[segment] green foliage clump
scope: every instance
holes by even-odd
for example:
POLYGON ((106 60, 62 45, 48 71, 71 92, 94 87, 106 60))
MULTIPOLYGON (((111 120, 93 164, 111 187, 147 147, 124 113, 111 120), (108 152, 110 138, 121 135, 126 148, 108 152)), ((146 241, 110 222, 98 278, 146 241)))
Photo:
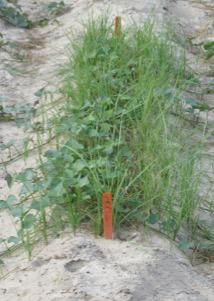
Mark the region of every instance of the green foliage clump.
POLYGON ((30 28, 32 27, 32 23, 29 19, 27 15, 28 14, 23 13, 21 9, 17 4, 16 1, 12 1, 0 0, 0 15, 3 19, 12 24, 19 27, 24 28, 30 28))
POLYGON ((154 32, 153 24, 149 22, 142 27, 134 27, 115 35, 111 25, 105 17, 98 20, 92 20, 85 26, 81 35, 72 40, 69 52, 69 62, 62 72, 63 84, 61 91, 64 102, 50 122, 55 131, 57 148, 48 150, 43 157, 42 148, 39 148, 40 167, 36 170, 28 169, 17 175, 11 180, 24 183, 20 193, 21 202, 13 207, 14 200, 3 201, 0 205, 3 208, 7 207, 21 221, 21 228, 18 235, 31 254, 32 240, 32 233, 39 230, 47 242, 47 224, 55 233, 64 225, 70 224, 74 230, 82 222, 91 222, 96 233, 100 234, 102 230, 102 192, 111 191, 113 195, 113 208, 114 230, 118 229, 121 225, 139 222, 143 223, 158 224, 160 228, 174 238, 182 226, 188 227, 189 231, 195 231, 194 223, 196 219, 198 178, 194 171, 197 156, 188 138, 182 118, 176 117, 183 114, 180 98, 181 93, 189 83, 189 76, 185 64, 185 58, 182 54, 178 55, 169 41, 162 35, 158 37, 154 32))
POLYGON ((55 15, 57 15, 61 14, 65 9, 65 5, 64 1, 57 2, 53 1, 55 2, 51 2, 46 5, 45 8, 49 14, 57 16, 55 15))

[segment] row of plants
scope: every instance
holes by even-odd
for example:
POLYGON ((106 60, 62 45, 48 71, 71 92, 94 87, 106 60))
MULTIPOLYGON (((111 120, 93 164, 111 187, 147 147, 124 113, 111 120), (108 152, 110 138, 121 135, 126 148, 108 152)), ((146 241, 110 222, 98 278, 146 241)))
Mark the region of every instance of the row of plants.
POLYGON ((71 39, 70 47, 68 51, 68 64, 61 71, 62 83, 60 91, 63 100, 58 107, 55 102, 51 108, 51 118, 43 118, 44 123, 42 128, 48 127, 54 134, 55 147, 44 150, 41 135, 37 132, 37 144, 39 163, 37 169, 28 168, 10 178, 9 185, 18 182, 22 184, 19 197, 11 196, 0 202, 0 208, 8 209, 17 222, 17 236, 1 240, 5 245, 22 243, 27 250, 30 258, 34 243, 42 236, 47 243, 49 234, 58 233, 67 226, 71 226, 74 232, 82 223, 90 224, 96 235, 102 234, 102 193, 109 190, 113 195, 113 218, 115 234, 123 225, 144 224, 151 224, 174 240, 178 239, 183 248, 189 247, 197 235, 199 218, 198 209, 200 202, 198 191, 200 178, 199 161, 199 149, 194 145, 192 137, 193 133, 185 120, 186 114, 182 100, 182 93, 188 87, 197 83, 195 78, 187 68, 185 54, 177 51, 164 33, 156 36, 153 22, 148 22, 142 27, 134 26, 126 30, 120 30, 119 35, 115 35, 112 25, 105 16, 84 24, 82 32, 71 39))

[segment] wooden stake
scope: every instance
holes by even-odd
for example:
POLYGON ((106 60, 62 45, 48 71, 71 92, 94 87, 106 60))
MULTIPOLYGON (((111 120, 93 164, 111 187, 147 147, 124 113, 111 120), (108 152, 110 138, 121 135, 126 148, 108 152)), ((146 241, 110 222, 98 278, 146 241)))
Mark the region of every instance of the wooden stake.
POLYGON ((104 192, 106 193, 103 193, 103 199, 102 197, 103 205, 103 219, 104 237, 106 239, 112 239, 113 237, 112 217, 112 194, 108 192, 104 192))
POLYGON ((120 33, 121 29, 121 17, 120 16, 116 16, 115 19, 115 33, 116 37, 118 37, 120 33))

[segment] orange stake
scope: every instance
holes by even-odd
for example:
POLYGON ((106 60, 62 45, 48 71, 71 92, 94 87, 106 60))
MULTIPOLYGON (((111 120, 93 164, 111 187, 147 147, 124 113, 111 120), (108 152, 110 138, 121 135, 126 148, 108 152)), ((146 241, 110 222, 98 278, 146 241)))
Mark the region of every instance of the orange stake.
POLYGON ((107 239, 112 239, 113 237, 112 217, 112 194, 108 192, 104 192, 106 193, 103 193, 103 200, 102 198, 103 204, 103 220, 104 234, 104 238, 107 239))
POLYGON ((121 17, 120 16, 116 16, 115 19, 115 33, 116 37, 118 37, 120 33, 121 29, 121 17))

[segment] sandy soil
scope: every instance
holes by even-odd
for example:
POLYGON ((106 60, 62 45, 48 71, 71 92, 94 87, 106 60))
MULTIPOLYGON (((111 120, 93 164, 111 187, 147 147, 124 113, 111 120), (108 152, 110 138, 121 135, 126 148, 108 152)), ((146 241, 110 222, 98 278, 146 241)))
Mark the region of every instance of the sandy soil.
MULTIPOLYGON (((150 239, 142 238, 141 232, 132 232, 126 241, 105 241, 101 239, 96 239, 88 234, 80 233, 75 237, 70 234, 65 234, 61 237, 52 241, 47 247, 38 246, 38 253, 30 264, 22 253, 16 253, 5 260, 4 274, 8 272, 8 277, 0 282, 0 299, 6 301, 10 299, 17 301, 25 300, 78 301, 91 300, 95 301, 156 300, 195 300, 199 301, 208 300, 213 300, 214 268, 211 264, 193 268, 184 256, 171 246, 169 242, 162 237, 151 234, 150 239)), ((174 23, 178 37, 188 37, 192 42, 193 47, 189 51, 189 59, 194 69, 201 72, 204 83, 213 82, 213 65, 202 60, 195 61, 195 52, 201 49, 200 44, 213 38, 214 26, 213 22, 214 10, 213 0, 144 0, 111 0, 107 1, 95 0, 66 0, 67 9, 64 14, 49 22, 49 26, 29 30, 19 29, 9 25, 0 20, 0 31, 10 44, 0 49, 0 100, 4 106, 27 103, 33 104, 38 100, 34 93, 42 87, 53 90, 57 87, 59 80, 57 73, 61 65, 66 62, 66 54, 65 50, 68 43, 68 36, 71 31, 76 32, 81 28, 81 22, 87 18, 92 12, 96 15, 105 12, 109 7, 112 18, 116 15, 122 15, 123 27, 133 21, 142 24, 152 10, 157 20, 157 30, 169 20, 174 23)), ((207 122, 207 132, 211 133, 206 145, 202 162, 206 173, 201 191, 202 195, 208 194, 208 198, 213 199, 214 193, 214 165, 213 161, 214 145, 213 131, 214 119, 214 112, 209 112, 208 116, 200 114, 201 120, 207 122)), ((10 192, 17 194, 19 187, 14 187, 12 191, 8 189, 4 179, 6 172, 13 173, 20 170, 25 166, 35 166, 37 159, 32 155, 26 163, 20 160, 11 163, 6 168, 0 167, 0 198, 5 198, 10 192)), ((22 139, 27 135, 22 129, 17 127, 15 122, 0 122, 0 143, 8 143, 11 139, 15 140, 17 149, 22 149, 22 139)), ((42 5, 49 1, 19 0, 22 7, 34 21, 42 17, 42 5)), ((6 212, 0 212, 0 237, 7 237, 16 233, 12 221, 6 212)), ((214 107, 214 95, 203 93, 203 100, 214 107)), ((0 156, 3 161, 7 158, 7 152, 1 152, 0 156)))
MULTIPOLYGON (((127 234, 128 241, 96 239, 89 234, 79 232, 75 237, 68 233, 54 240, 40 252, 29 264, 22 257, 18 270, 12 273, 4 280, 0 281, 0 292, 1 300, 7 301, 11 300, 24 301, 30 300, 35 301, 40 300, 49 301, 84 301, 88 300, 95 301, 141 301, 186 300, 209 301, 213 300, 214 291, 212 286, 213 282, 212 276, 203 274, 191 266, 187 260, 175 248, 162 238, 152 235, 150 239, 144 237, 138 232, 132 232, 127 234)), ((8 265, 13 265, 13 261, 17 261, 17 256, 9 260, 8 265)))

